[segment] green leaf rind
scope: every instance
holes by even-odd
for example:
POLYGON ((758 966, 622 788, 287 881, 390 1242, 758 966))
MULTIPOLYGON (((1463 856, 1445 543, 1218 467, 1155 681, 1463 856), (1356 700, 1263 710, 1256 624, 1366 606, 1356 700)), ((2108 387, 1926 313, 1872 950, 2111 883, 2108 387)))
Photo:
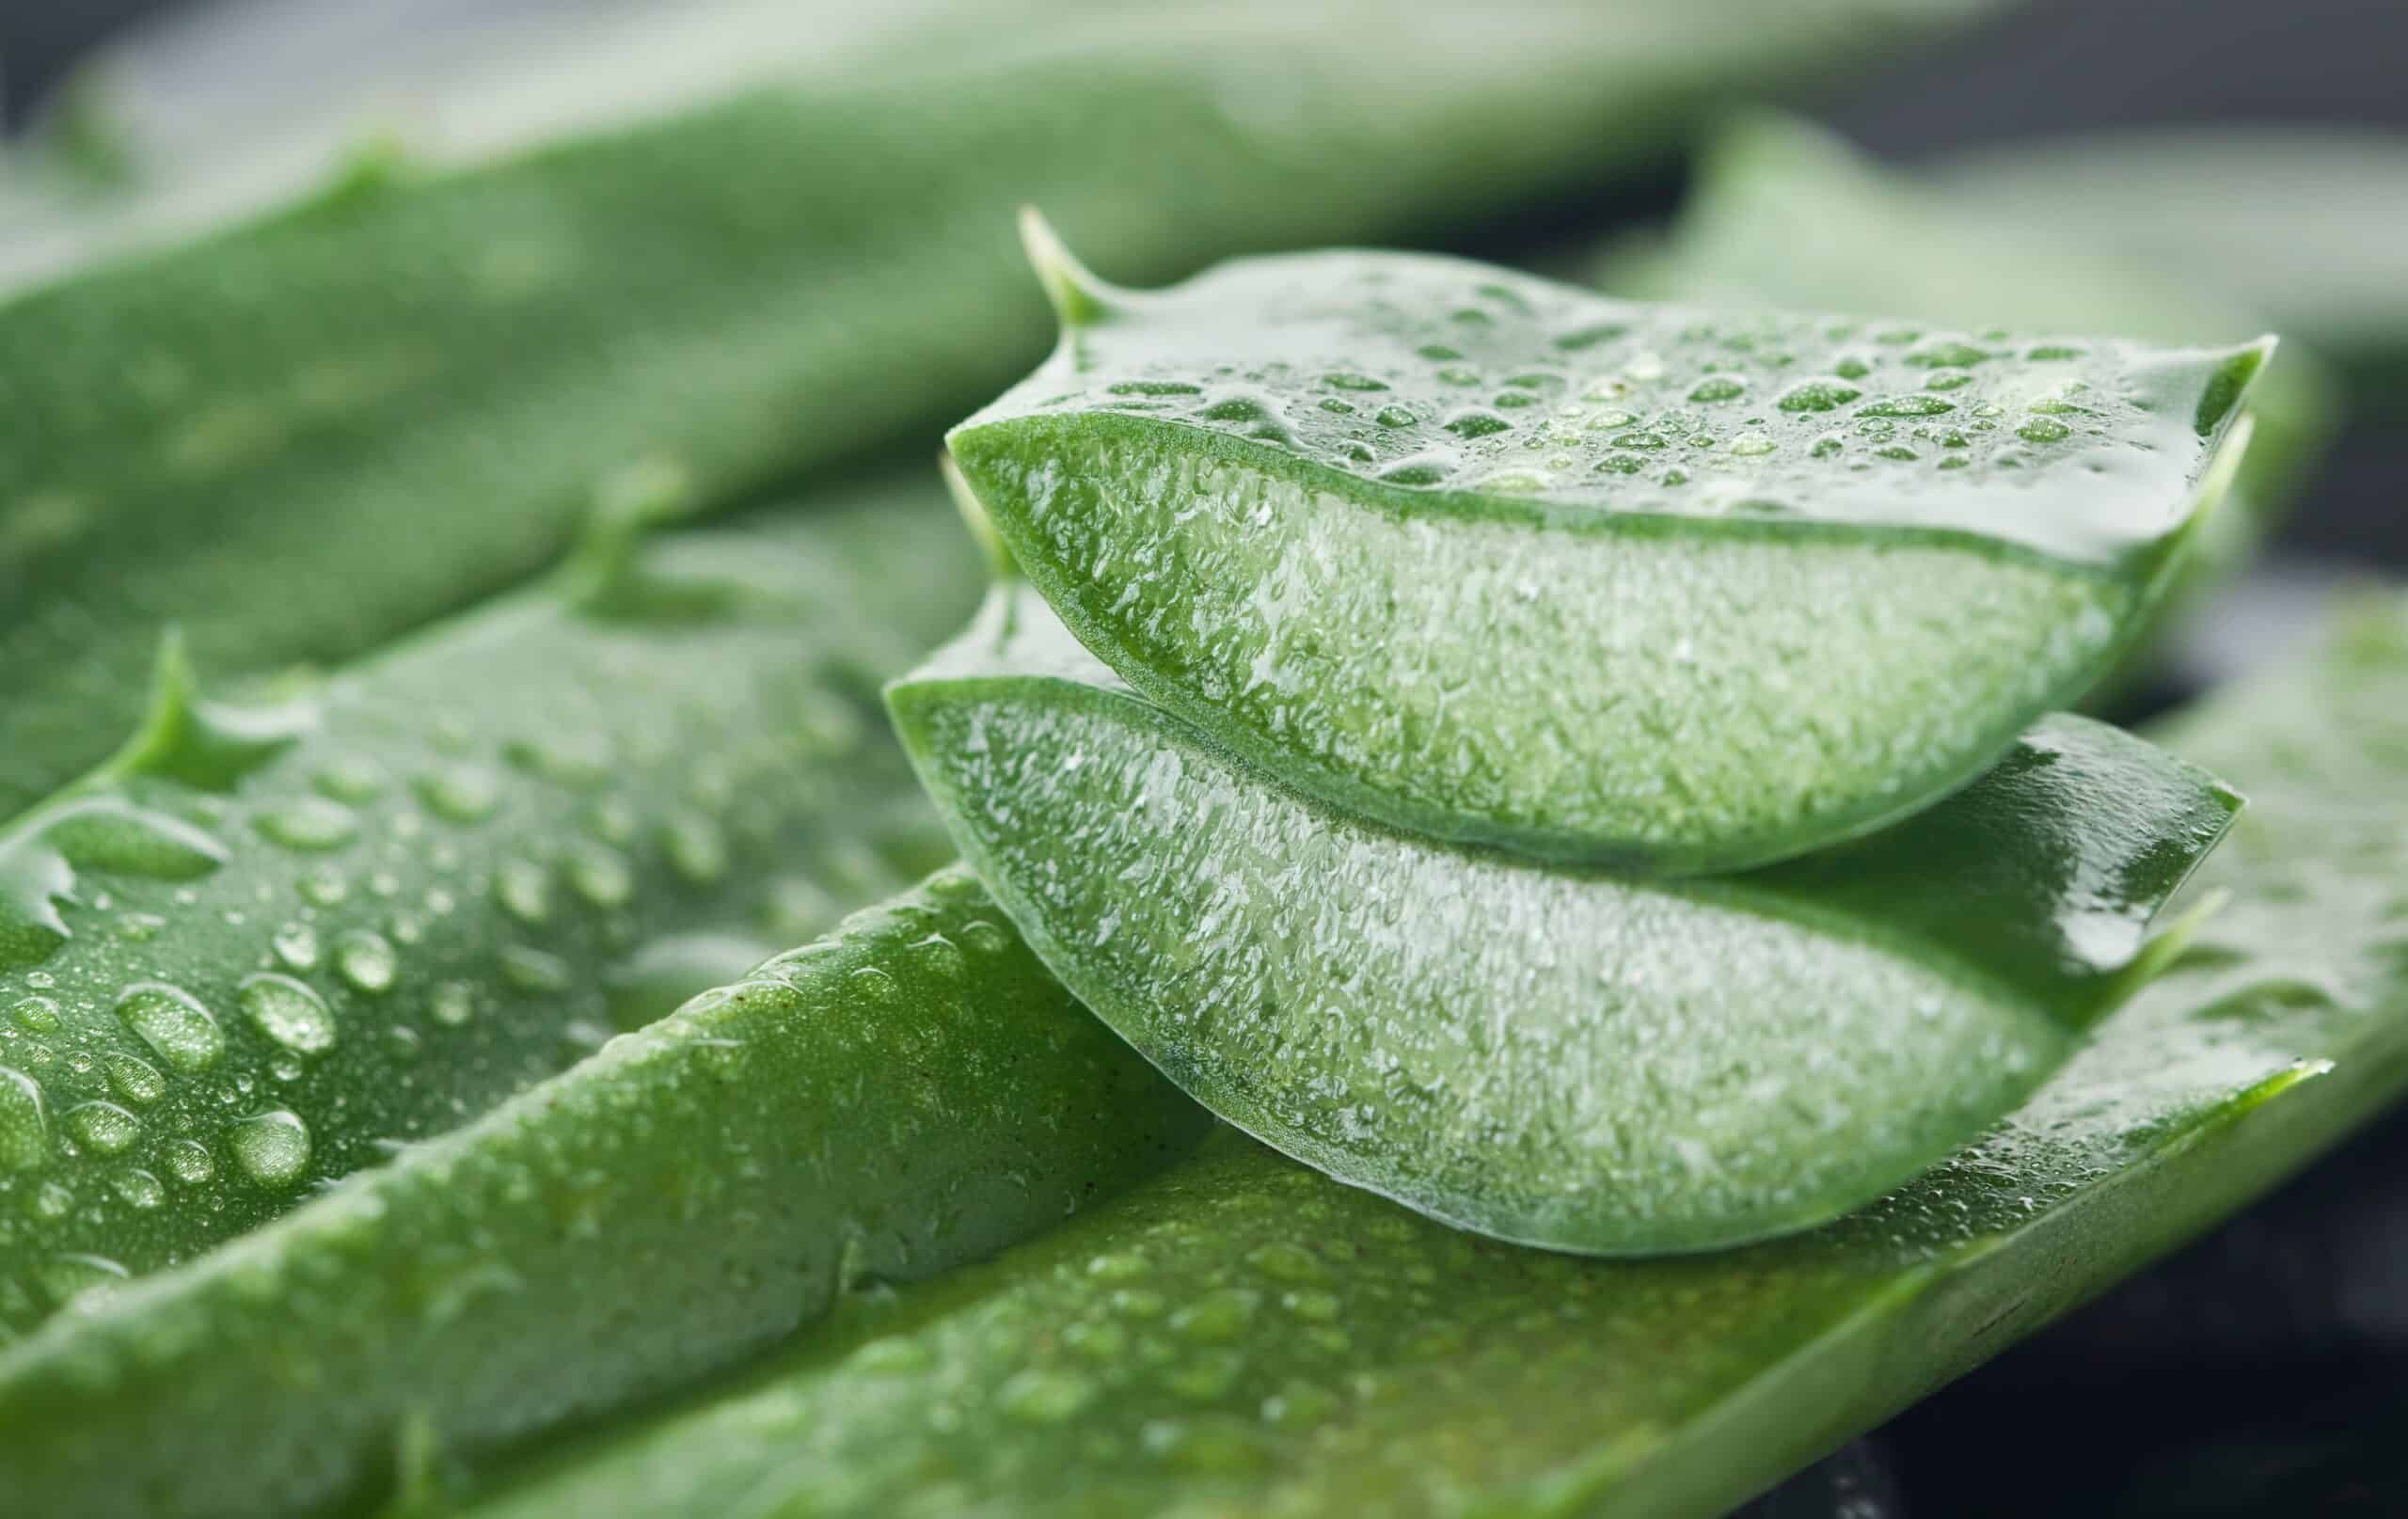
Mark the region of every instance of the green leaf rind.
POLYGON ((1070 989, 1191 1094, 1228 1120, 1337 1177, 1481 1233, 1576 1252, 1635 1254, 1713 1248, 1806 1227, 1872 1201, 1976 1135, 2030 1093, 2129 984, 2148 920, 2227 828, 2239 799, 2178 760, 2086 719, 2054 718, 2033 728, 1989 775, 1909 821, 1845 848, 1733 879, 1652 885, 1404 836, 1345 817, 1263 776, 1122 684, 1083 651, 1025 587, 994 592, 976 629, 889 692, 906 745, 966 855, 1070 989))

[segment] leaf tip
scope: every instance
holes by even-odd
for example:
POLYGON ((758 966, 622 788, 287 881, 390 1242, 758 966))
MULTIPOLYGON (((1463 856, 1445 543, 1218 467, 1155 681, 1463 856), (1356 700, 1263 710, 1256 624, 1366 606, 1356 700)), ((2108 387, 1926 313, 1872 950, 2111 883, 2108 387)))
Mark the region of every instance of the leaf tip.
POLYGON ((1120 293, 1099 278, 1078 261, 1036 206, 1024 203, 1018 212, 1019 232, 1023 250, 1063 329, 1069 330, 1091 325, 1107 318, 1120 303, 1120 293))

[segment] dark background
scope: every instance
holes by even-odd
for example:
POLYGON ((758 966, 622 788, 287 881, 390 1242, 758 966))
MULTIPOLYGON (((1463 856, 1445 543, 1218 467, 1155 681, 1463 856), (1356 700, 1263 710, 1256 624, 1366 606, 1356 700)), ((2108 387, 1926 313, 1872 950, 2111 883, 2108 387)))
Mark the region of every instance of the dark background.
MULTIPOLYGON (((2113 1513, 2134 1515, 2408 1515, 2408 1116, 2378 1126, 2264 1204, 1917 1408, 1756 1509, 1769 1519, 2113 1513)), ((2045 0, 1993 26, 1859 81, 1820 104, 1818 115, 1879 154, 1903 161, 1995 141, 2083 128, 2267 119, 2408 126, 2408 0, 2045 0)), ((2376 418, 2352 426, 2287 527, 2274 553, 2289 564, 2408 570, 2408 430, 2376 418)), ((67 64, 125 24, 182 0, 0 0, 0 110, 20 128, 67 64)), ((1601 233, 1612 218, 1664 214, 1678 196, 1677 177, 1606 202, 1549 212, 1520 236, 1601 233)), ((2234 593, 2267 595, 2271 575, 2234 593)))

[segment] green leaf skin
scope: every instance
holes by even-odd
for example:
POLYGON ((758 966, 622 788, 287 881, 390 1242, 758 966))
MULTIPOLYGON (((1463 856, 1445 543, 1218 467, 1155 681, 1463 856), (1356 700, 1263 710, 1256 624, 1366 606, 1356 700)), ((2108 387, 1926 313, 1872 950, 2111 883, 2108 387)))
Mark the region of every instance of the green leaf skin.
POLYGON ((2266 1189, 2408 1084, 2408 965, 2399 911, 2408 846, 2408 605, 2372 609, 2323 657, 2218 700, 2158 736, 2248 783, 2254 802, 2195 885, 2233 895, 2182 961, 2104 1024, 2089 1046, 1985 1140, 1868 1211, 1805 1236, 1707 1257, 1602 1262, 1514 1249, 1450 1231, 1229 1136, 1156 1182, 1004 1258, 875 1304, 848 1305, 849 1332, 631 1428, 571 1447, 466 1511, 474 1519, 929 1516, 973 1510, 989 1519, 1165 1513, 1190 1519, 1314 1516, 1709 1519, 2013 1342, 2266 1189))
MULTIPOLYGON (((2262 379, 2249 399, 2257 425, 2237 480, 2238 499, 2219 514, 2211 533, 2236 535, 2235 552, 2297 492, 2341 408, 2331 378, 2313 352, 2295 352, 2287 310, 2236 298, 2232 279, 2209 278, 2201 267, 2162 257, 2125 258, 2088 212, 2017 215, 1971 195, 1952 196, 1929 180, 1889 170, 1822 128, 1796 119, 1759 115, 1739 119, 1715 136, 1703 154, 1694 187, 1665 244, 1651 253, 1608 254, 1599 274, 1608 290, 1638 298, 1877 311, 1895 317, 1990 328, 2115 331, 2163 341, 2241 340, 2273 326, 2286 337, 2283 361, 2262 379)), ((2211 179, 2226 208, 2258 204, 2219 175, 2211 179)))
POLYGON ((991 1254, 1146 1178, 1195 1147, 1212 1122, 1069 997, 967 874, 956 869, 712 992, 457 1131, 422 1145, 192 1266, 127 1290, 96 1309, 63 1316, 0 1357, 0 1489, 40 1512, 190 1519, 299 1513, 387 1486, 405 1438, 453 1461, 484 1454, 530 1432, 612 1409, 736 1360, 814 1320, 863 1284, 911 1280, 991 1254))
POLYGON ((855 501, 754 526, 642 546, 607 532, 569 579, 452 622, 268 709, 199 704, 172 678, 151 722, 113 766, 0 833, 0 1327, 21 1331, 87 1288, 182 1261, 293 1207, 313 1186, 386 1160, 391 1146, 451 1129, 601 1044, 632 984, 657 992, 725 959, 731 932, 792 943, 951 857, 876 708, 876 684, 918 656, 936 618, 974 604, 979 569, 938 491, 860 488, 855 501))
POLYGON ((158 622, 182 620, 202 667, 230 672, 349 658, 521 578, 558 554, 595 498, 656 483, 658 510, 706 510, 877 446, 933 434, 1039 356, 1046 323, 1010 245, 1010 207, 1036 195, 1120 265, 1168 277, 1225 252, 1452 227, 1663 152, 1697 116, 1757 82, 1881 50, 1978 7, 1858 5, 1803 14, 1783 0, 1717 0, 1671 25, 1525 0, 1490 9, 1473 43, 1452 7, 1365 8, 1359 27, 1268 4, 1167 24, 1151 13, 1088 26, 1023 24, 991 46, 911 50, 851 77, 752 88, 715 103, 455 170, 414 170, 405 152, 361 153, 319 195, 202 242, 87 270, 0 302, 0 815, 32 803, 97 761, 135 716, 158 622))
POLYGON ((972 864, 1073 994, 1218 1116, 1330 1174, 1481 1234, 1567 1250, 1618 1255, 1707 1249, 1807 1227, 1873 1201, 1977 1135, 2024 1099, 2160 956, 2142 950, 2148 918, 2226 829, 2239 799, 2169 755, 2087 720, 2055 717, 2031 729, 1988 775, 1911 820, 1849 847, 1737 879, 1656 886, 1418 839, 1354 822, 1262 777, 1113 678, 1023 590, 997 592, 976 629, 889 693, 906 746, 972 864))
POLYGON ((1815 317, 1633 306, 1476 263, 1420 256, 1336 253, 1236 261, 1164 293, 1102 288, 1032 224, 1032 252, 1066 317, 1065 337, 1047 366, 949 435, 950 450, 1013 557, 1085 644, 1143 693, 1297 788, 1404 831, 1657 875, 1727 870, 1807 852, 1908 815, 1979 774, 2033 719, 2089 688, 2149 613, 2240 441, 2227 430, 2269 345, 2161 351, 2106 340, 2002 339, 1815 317))
POLYGON ((2081 236, 2200 288, 2226 295, 2345 367, 2360 398, 2378 396, 2393 406, 2408 398, 2408 280, 2402 280, 2399 249, 2408 238, 2408 134, 2299 124, 2139 130, 2052 139, 1954 156, 1924 166, 1922 180, 1969 215, 2081 229, 2081 236))

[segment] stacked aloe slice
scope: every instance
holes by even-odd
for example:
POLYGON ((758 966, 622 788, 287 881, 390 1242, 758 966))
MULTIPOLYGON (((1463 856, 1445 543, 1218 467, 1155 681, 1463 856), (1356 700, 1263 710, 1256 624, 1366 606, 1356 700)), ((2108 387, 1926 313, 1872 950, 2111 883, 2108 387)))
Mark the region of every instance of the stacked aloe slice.
POLYGON ((2245 399, 2270 344, 2177 350, 2108 340, 1631 305, 1456 260, 1347 252, 1237 261, 1161 294, 1105 287, 1030 218, 1026 240, 1065 329, 1043 369, 950 435, 960 478, 1012 567, 974 627, 889 694, 906 743, 966 855, 1048 966, 1085 1004, 1206 1108, 1334 1177, 1492 1236, 1599 1255, 1707 1249, 1802 1228, 1861 1207, 1929 1168, 2015 1109, 2180 942, 2149 926, 2241 805, 2216 780, 2128 734, 2060 713, 2105 672, 2152 614, 2246 444, 2245 399))

